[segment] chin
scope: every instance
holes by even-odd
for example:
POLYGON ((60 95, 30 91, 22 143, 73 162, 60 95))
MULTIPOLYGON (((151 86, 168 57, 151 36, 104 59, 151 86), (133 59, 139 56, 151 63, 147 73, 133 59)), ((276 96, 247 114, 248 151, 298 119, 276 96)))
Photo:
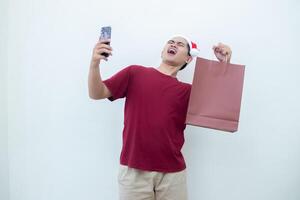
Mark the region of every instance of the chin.
POLYGON ((174 65, 176 62, 172 59, 171 59, 166 58, 162 60, 163 62, 170 65, 174 65))
POLYGON ((167 64, 169 66, 174 67, 178 67, 179 66, 178 63, 166 60, 164 60, 163 63, 167 64))
POLYGON ((164 63, 169 64, 173 64, 171 65, 177 64, 176 59, 168 57, 166 57, 162 59, 164 63))

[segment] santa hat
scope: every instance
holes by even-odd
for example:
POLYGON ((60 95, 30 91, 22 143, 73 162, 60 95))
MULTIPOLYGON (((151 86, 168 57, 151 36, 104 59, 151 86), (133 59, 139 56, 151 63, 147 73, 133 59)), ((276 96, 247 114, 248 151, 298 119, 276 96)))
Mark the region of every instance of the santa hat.
POLYGON ((199 54, 199 49, 197 48, 197 44, 189 39, 188 37, 181 35, 174 35, 173 38, 176 37, 181 37, 185 39, 188 43, 190 48, 190 52, 189 52, 192 57, 197 57, 199 54))

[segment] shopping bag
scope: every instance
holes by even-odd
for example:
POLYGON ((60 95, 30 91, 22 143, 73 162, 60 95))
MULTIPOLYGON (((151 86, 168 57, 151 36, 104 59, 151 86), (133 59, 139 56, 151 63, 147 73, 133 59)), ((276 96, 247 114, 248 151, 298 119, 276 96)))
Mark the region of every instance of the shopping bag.
POLYGON ((244 79, 245 65, 232 64, 228 63, 205 59, 203 58, 197 57, 192 86, 189 102, 186 120, 186 124, 219 130, 230 132, 234 132, 238 130, 240 112, 244 79))

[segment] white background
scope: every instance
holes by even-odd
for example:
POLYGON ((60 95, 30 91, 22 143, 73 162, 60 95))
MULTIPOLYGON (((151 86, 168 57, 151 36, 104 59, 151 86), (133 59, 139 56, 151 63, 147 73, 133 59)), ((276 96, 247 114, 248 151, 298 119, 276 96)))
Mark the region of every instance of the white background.
MULTIPOLYGON (((295 0, 264 0, 193 1, 165 0, 144 1, 140 0, 124 1, 109 0, 105 1, 43 0, 1 0, 0 7, 1 18, 0 101, 0 200, 81 200, 118 199, 117 177, 123 120, 123 99, 112 103, 107 100, 95 101, 88 98, 88 71, 92 50, 98 39, 101 25, 112 25, 112 37, 113 57, 101 64, 101 72, 104 80, 129 64, 141 64, 147 66, 158 66, 162 48, 168 37, 178 33, 187 35, 199 45, 202 57, 213 58, 211 46, 219 42, 229 44, 233 50, 232 63, 245 64, 246 68, 239 131, 233 134, 201 128, 187 126, 185 133, 186 141, 183 150, 187 162, 189 195, 190 200, 300 200, 300 144, 299 67, 300 3, 295 0)), ((177 75, 180 80, 191 83, 193 75, 194 62, 177 75)))

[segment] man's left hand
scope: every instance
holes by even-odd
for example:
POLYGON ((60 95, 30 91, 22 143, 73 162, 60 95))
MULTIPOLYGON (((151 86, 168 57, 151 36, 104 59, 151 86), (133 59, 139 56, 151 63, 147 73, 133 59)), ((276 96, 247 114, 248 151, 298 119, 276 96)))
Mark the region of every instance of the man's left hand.
POLYGON ((220 43, 216 46, 214 45, 212 49, 213 49, 215 55, 220 62, 225 62, 230 63, 231 56, 232 52, 229 46, 222 43, 220 43))

